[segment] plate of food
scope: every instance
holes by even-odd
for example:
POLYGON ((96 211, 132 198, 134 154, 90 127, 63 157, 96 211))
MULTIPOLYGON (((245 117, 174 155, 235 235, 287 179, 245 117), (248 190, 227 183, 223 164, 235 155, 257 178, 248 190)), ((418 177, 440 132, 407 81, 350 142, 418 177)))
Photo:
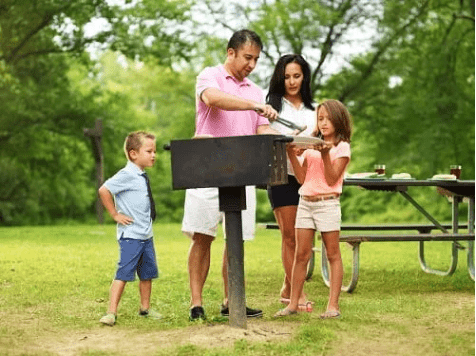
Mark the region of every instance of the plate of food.
POLYGON ((438 175, 434 175, 431 179, 430 177, 429 180, 442 180, 446 181, 448 180, 453 181, 457 180, 457 177, 455 175, 451 174, 436 174, 438 175))
POLYGON ((299 148, 313 148, 314 145, 319 144, 323 144, 326 142, 325 141, 321 139, 316 137, 300 136, 290 136, 293 138, 293 142, 290 144, 292 144, 299 148))
POLYGON ((381 180, 385 179, 385 174, 379 174, 375 172, 363 172, 359 173, 349 174, 344 178, 349 179, 374 179, 381 180))
POLYGON ((415 178, 411 177, 412 176, 408 173, 399 173, 397 174, 393 174, 390 179, 399 180, 415 180, 415 178))

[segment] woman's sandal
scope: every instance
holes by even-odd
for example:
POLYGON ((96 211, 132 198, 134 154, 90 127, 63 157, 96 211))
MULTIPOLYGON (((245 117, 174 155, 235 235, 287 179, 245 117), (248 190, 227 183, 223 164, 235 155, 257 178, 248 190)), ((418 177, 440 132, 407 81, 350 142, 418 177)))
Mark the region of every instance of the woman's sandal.
POLYGON ((290 303, 290 299, 288 298, 280 298, 280 303, 287 305, 290 303))
MULTIPOLYGON (((288 297, 283 297, 281 296, 280 300, 279 298, 280 303, 284 304, 285 305, 291 304, 290 303, 291 299, 288 297)), ((307 295, 303 293, 304 299, 307 299, 307 295)))
MULTIPOLYGON (((311 310, 309 311, 312 311, 312 305, 315 303, 311 301, 306 301, 302 304, 299 304, 299 307, 301 311, 308 311, 309 307, 310 307, 311 310)), ((288 298, 280 298, 280 303, 286 305, 290 304, 290 299, 288 298)))
POLYGON ((337 319, 341 318, 341 313, 338 311, 329 311, 329 310, 324 313, 320 315, 320 319, 337 319))
POLYGON ((290 310, 286 308, 280 310, 273 316, 276 317, 284 317, 294 315, 298 313, 297 311, 290 310))

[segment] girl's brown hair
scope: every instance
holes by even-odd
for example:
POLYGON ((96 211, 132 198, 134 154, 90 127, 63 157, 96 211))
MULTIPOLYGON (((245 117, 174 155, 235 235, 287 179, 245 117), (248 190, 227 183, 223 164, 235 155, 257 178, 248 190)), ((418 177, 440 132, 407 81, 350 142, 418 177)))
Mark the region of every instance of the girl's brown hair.
POLYGON ((132 150, 138 152, 142 146, 146 138, 147 139, 151 139, 155 140, 156 138, 153 134, 143 131, 134 131, 136 132, 131 132, 126 138, 124 144, 124 149, 126 156, 128 160, 132 161, 129 152, 132 150))
MULTIPOLYGON (((318 105, 316 111, 318 112, 320 107, 324 107, 327 111, 329 115, 329 119, 332 123, 334 127, 335 131, 335 145, 341 141, 347 142, 351 142, 352 129, 352 125, 351 116, 344 104, 337 100, 331 99, 325 101, 318 105)), ((312 135, 316 137, 322 137, 316 124, 316 128, 312 135)))

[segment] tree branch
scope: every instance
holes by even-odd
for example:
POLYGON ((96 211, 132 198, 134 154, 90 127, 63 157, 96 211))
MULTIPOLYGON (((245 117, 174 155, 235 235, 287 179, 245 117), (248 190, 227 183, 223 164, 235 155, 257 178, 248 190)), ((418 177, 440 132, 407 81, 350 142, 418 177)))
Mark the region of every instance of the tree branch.
POLYGON ((414 17, 395 32, 386 42, 382 44, 374 55, 367 68, 363 71, 361 76, 359 80, 353 84, 348 86, 344 89, 339 97, 339 101, 345 102, 348 96, 350 96, 352 92, 361 86, 364 81, 371 75, 380 58, 387 50, 391 45, 395 39, 400 38, 403 33, 412 25, 416 22, 416 20, 422 16, 429 3, 430 0, 426 0, 420 8, 418 12, 414 17))
POLYGON ((23 39, 12 51, 9 56, 6 57, 6 62, 8 63, 12 62, 17 54, 26 44, 32 37, 45 27, 49 25, 51 22, 53 18, 53 14, 47 14, 36 28, 32 29, 23 39))
POLYGON ((322 68, 327 58, 332 52, 333 47, 336 42, 343 36, 344 32, 348 29, 350 25, 358 15, 350 16, 344 24, 340 31, 335 31, 336 27, 341 24, 342 19, 344 18, 346 14, 351 8, 351 1, 346 1, 339 4, 338 10, 340 13, 334 22, 328 27, 329 29, 325 40, 322 45, 321 54, 318 64, 314 70, 312 74, 311 83, 313 83, 314 88, 312 88, 312 93, 320 86, 320 82, 323 76, 321 68, 322 68))
POLYGON ((464 19, 472 21, 474 24, 475 20, 475 17, 467 15, 461 15, 463 14, 457 15, 458 14, 453 14, 453 17, 457 19, 464 19))
POLYGON ((24 53, 20 55, 15 58, 15 62, 33 55, 43 55, 47 54, 60 53, 71 52, 74 50, 62 50, 58 48, 53 48, 49 49, 45 49, 24 53))
MULTIPOLYGON (((227 23, 219 19, 223 17, 221 13, 217 13, 210 5, 208 1, 204 3, 208 9, 216 22, 225 28, 233 32, 236 32, 236 29, 232 27, 227 23)), ((263 48, 261 52, 265 55, 265 57, 271 60, 273 60, 273 58, 269 52, 263 48)), ((248 22, 250 22, 248 18, 248 22)))

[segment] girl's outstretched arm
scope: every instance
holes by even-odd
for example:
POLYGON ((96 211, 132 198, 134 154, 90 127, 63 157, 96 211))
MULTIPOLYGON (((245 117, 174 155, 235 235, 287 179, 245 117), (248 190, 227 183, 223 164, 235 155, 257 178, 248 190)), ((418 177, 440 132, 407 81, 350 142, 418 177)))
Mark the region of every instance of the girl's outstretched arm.
POLYGON ((288 156, 292 164, 296 179, 301 185, 303 184, 307 171, 307 161, 306 158, 301 166, 301 164, 297 158, 296 152, 297 148, 293 145, 292 144, 288 144, 287 146, 287 150, 288 156))

